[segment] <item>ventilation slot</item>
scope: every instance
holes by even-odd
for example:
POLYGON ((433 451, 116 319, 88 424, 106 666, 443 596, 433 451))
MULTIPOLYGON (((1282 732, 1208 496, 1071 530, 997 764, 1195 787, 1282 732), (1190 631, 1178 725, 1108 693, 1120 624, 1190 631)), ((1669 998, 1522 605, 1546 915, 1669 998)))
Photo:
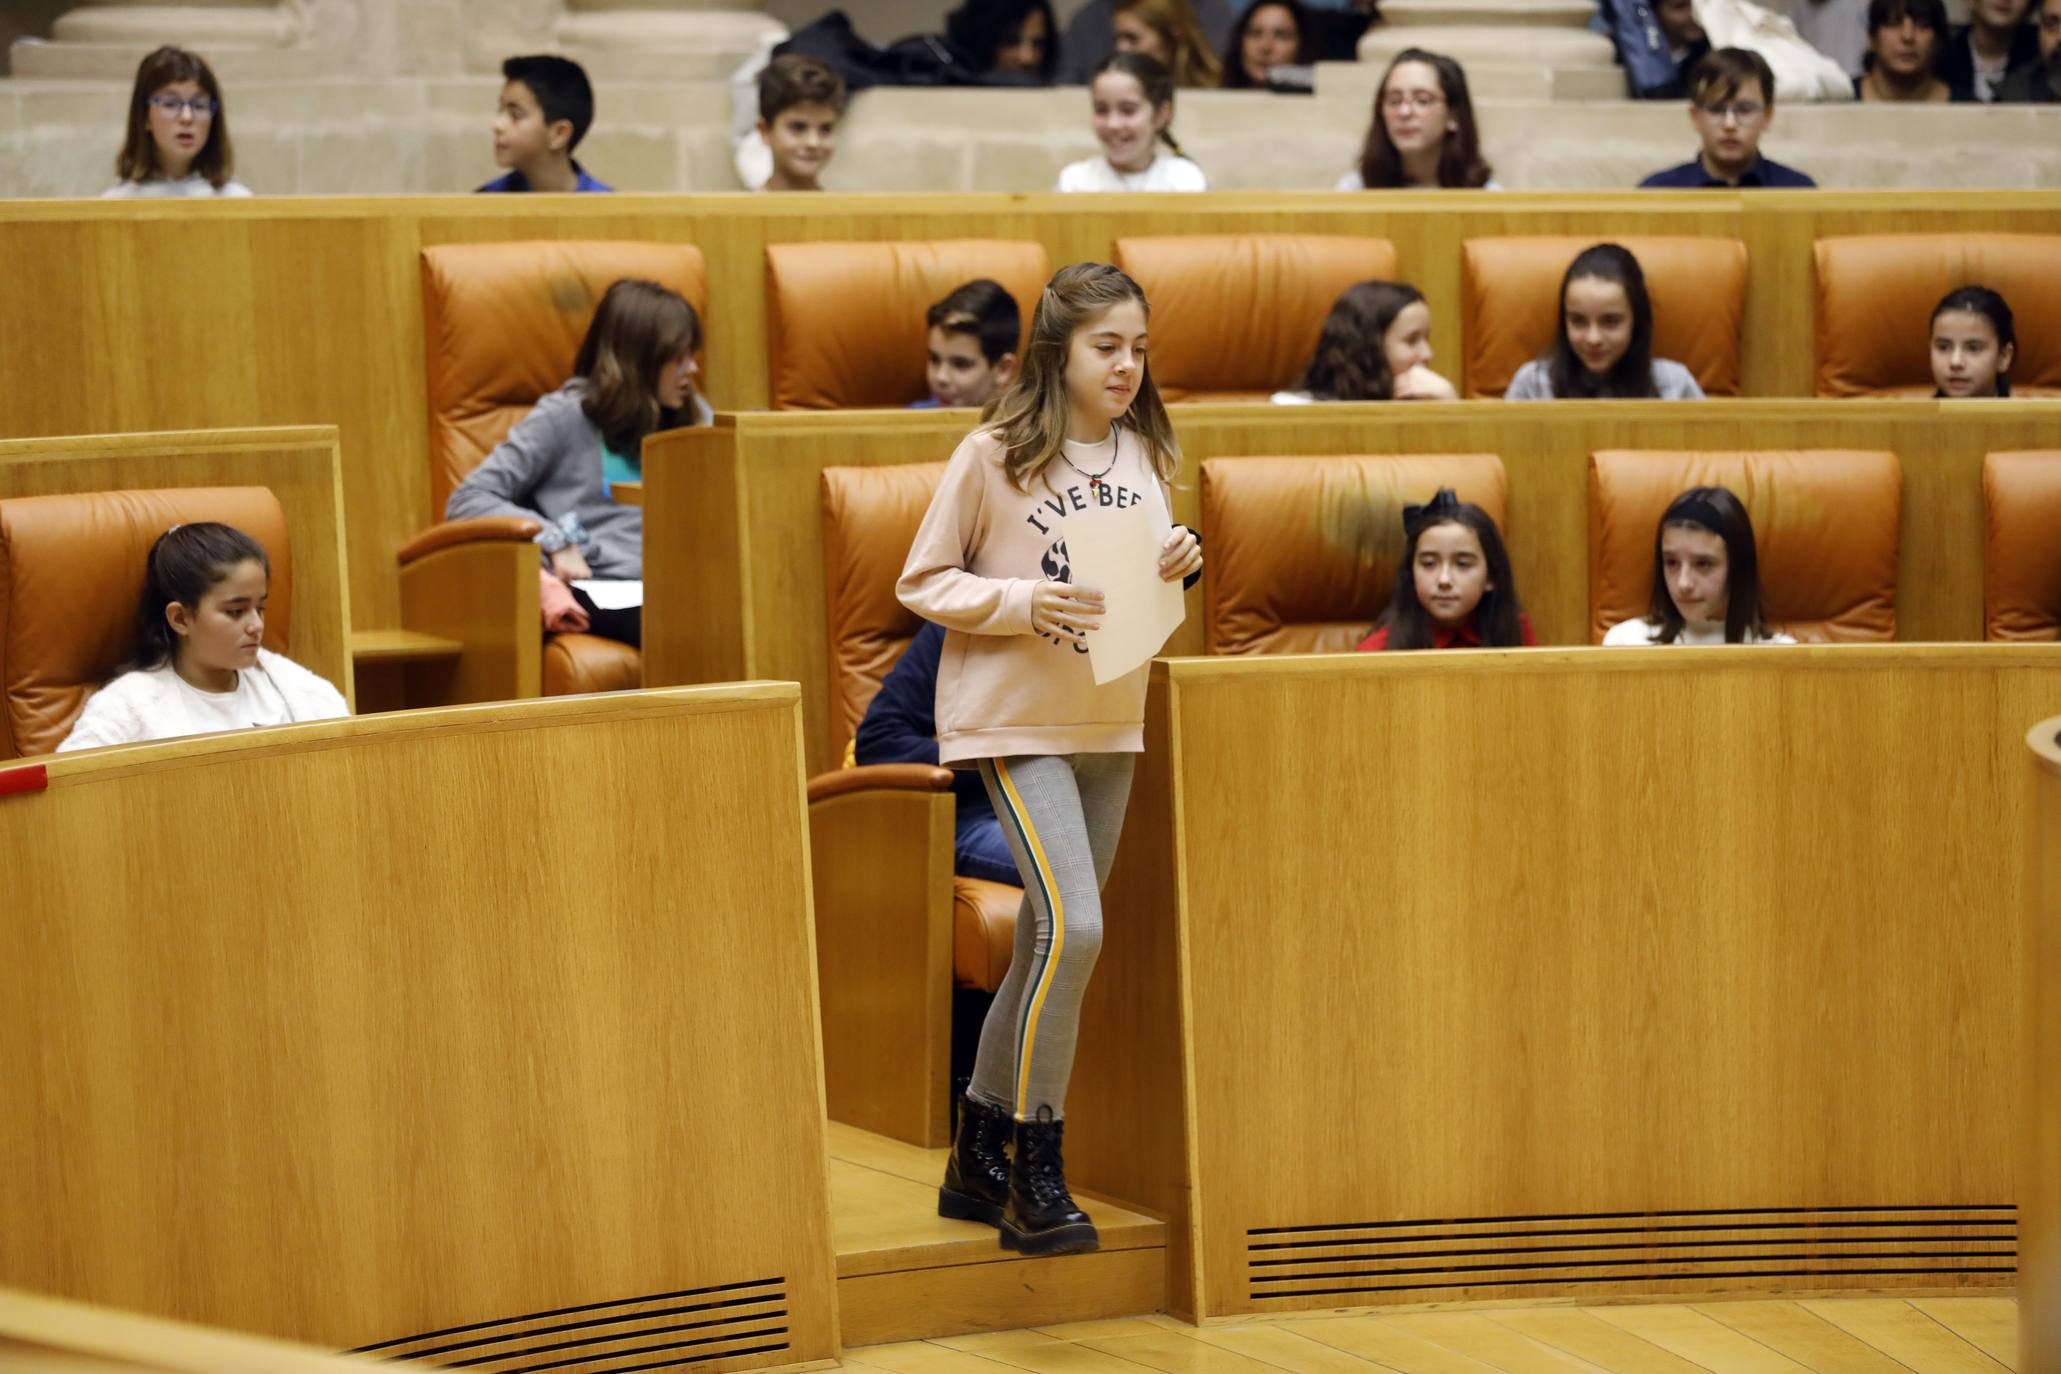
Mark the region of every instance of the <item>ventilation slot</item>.
POLYGON ((718 1363, 748 1365, 776 1363, 755 1357, 789 1349, 789 1321, 784 1277, 584 1305, 456 1327, 362 1347, 350 1353, 500 1374, 622 1374, 718 1363))
POLYGON ((1255 1228, 1247 1231, 1248 1294, 1252 1299, 1300 1307, 1350 1305, 1355 1298, 1410 1302, 1687 1282, 1722 1285, 1729 1281, 1851 1279, 1853 1287, 1869 1287, 1897 1276, 2014 1274, 2017 1261, 2016 1208, 2002 1204, 1963 1207, 1778 1209, 1470 1218, 1255 1228))

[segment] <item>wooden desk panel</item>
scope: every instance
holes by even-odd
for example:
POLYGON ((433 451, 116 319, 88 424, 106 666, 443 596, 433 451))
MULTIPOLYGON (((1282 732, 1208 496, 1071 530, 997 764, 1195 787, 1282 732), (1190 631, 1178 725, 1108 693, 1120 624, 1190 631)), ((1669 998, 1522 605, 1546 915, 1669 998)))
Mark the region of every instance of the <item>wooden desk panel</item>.
POLYGON ((1170 1302, 1198 1315, 1567 1294, 2010 1284, 2014 1275, 2021 934, 2033 789, 2017 750, 2026 723, 2061 700, 2061 647, 1843 647, 1816 649, 1562 651, 1175 661, 1154 667, 1153 722, 1168 743, 1165 764, 1144 772, 1107 901, 1110 930, 1173 931, 1173 941, 1107 945, 1089 996, 1069 1113, 1070 1156, 1083 1184, 1185 1217, 1193 1264, 1170 1275, 1170 1302), (1184 1037, 1158 1017, 1139 1027, 1139 1010, 1174 1004, 1184 1037))
POLYGON ((2034 753, 2038 798, 2026 877, 2031 889, 2025 909, 2025 1020, 2023 1096, 2025 1115, 2019 1174, 2021 1192, 2020 1369, 2030 1371, 2061 1368, 2061 990, 2061 869, 2061 716, 2034 726, 2026 740, 2034 753))
POLYGON ((13 282, 6 322, 20 334, 32 322, 36 345, 10 357, 10 385, 0 396, 0 434, 37 435, 317 422, 341 429, 355 629, 395 628, 401 621, 395 550, 440 514, 430 510, 419 250, 448 242, 591 238, 695 243, 710 268, 707 393, 717 407, 749 411, 769 404, 764 248, 780 242, 990 237, 1038 240, 1054 264, 1107 259, 1118 236, 1297 231, 1387 238, 1396 245, 1400 274, 1424 290, 1440 329, 1438 367, 1457 379, 1461 355, 1460 244, 1477 236, 1694 234, 1745 239, 1752 255, 1740 349, 1747 396, 1809 396, 1814 342, 1811 241, 1819 235, 1933 230, 2050 232, 2061 200, 2054 192, 1942 192, 1914 209, 1908 195, 1855 192, 1742 193, 1421 193, 1402 198, 1242 191, 1187 198, 1010 194, 750 196, 264 198, 200 204, 25 201, 0 203, 0 260, 37 265, 13 282))
MULTIPOLYGON (((1897 633, 1906 641, 1974 641, 1982 636, 1982 464, 1986 452, 2050 442, 2056 422, 2052 404, 1999 402, 1714 401, 1695 403, 1462 403, 1285 408, 1229 405, 1173 407, 1184 462, 1173 493, 1175 519, 1199 524, 1199 463, 1212 458, 1339 453, 1496 453, 1510 476, 1509 545, 1521 593, 1542 643, 1581 644, 1588 638, 1588 455, 1601 448, 1864 448, 1898 452, 1904 474, 1897 633)), ((722 415, 713 429, 677 431, 647 444, 645 666, 651 684, 761 677, 801 681, 811 770, 835 767, 845 741, 829 710, 829 650, 821 535, 821 471, 828 466, 935 462, 949 455, 975 419, 971 411, 859 412, 722 415)), ((1167 652, 1193 655, 1203 649, 1200 585, 1167 652)))
POLYGON ((293 562, 292 658, 326 679, 355 704, 349 633, 351 620, 337 430, 330 426, 170 433, 94 434, 42 439, 0 440, 0 499, 127 489, 256 486, 272 489, 284 512, 293 562))
POLYGON ((0 1063, 0 1284, 329 1347, 418 1356, 454 1345, 502 1359, 571 1341, 575 1355, 690 1349, 720 1369, 777 1368, 833 1357, 836 1334, 798 715, 791 684, 748 684, 390 715, 60 756, 47 761, 49 787, 0 800, 0 1063), (682 798, 698 788, 721 802, 692 808, 682 798), (479 1323, 463 1337, 424 1336, 479 1323))

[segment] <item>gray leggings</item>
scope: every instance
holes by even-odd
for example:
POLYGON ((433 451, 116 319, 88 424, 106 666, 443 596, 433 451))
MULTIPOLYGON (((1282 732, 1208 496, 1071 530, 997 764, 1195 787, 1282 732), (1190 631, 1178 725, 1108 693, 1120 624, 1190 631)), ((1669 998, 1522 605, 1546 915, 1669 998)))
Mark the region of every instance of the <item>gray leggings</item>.
POLYGON ((1136 755, 1103 753, 1065 756, 1018 756, 980 761, 980 771, 1026 891, 1019 913, 1012 962, 984 1021, 970 1094, 1022 1121, 1063 1118, 1063 1101, 1072 1066, 1081 1000, 1102 943, 1101 886, 1107 881, 1122 826, 1136 755))

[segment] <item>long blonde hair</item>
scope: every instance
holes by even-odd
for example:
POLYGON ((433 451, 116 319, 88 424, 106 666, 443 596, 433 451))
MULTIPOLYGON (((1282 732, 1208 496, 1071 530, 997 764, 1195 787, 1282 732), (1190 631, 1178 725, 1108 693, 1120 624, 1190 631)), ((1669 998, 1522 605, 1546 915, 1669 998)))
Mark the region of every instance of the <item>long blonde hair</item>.
MULTIPOLYGON (((1005 474, 1019 491, 1027 491, 1061 454, 1072 413, 1063 375, 1073 333, 1107 310, 1126 301, 1136 301, 1150 320, 1150 305, 1138 283, 1116 267, 1097 263, 1077 263, 1058 270, 1043 290, 1036 305, 1017 378, 1008 389, 988 402, 980 423, 1003 441, 1005 474)), ((1179 466, 1179 452, 1170 421, 1147 365, 1141 366, 1137 391, 1128 410, 1116 422, 1138 436, 1160 481, 1171 481, 1179 466)))
POLYGON ((1211 47, 1190 0, 1116 0, 1113 13, 1133 13, 1159 35, 1168 55, 1166 62, 1179 88, 1215 88, 1221 84, 1223 70, 1221 61, 1211 47))

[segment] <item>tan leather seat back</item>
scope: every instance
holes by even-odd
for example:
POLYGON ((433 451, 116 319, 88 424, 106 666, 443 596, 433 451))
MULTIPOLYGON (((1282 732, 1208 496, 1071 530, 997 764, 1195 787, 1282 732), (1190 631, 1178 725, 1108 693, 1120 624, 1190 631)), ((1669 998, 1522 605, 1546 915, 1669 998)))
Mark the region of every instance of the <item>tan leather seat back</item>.
POLYGON ((1793 452, 1602 451, 1590 460, 1590 598, 1592 642, 1600 642, 1607 628, 1650 612, 1657 523, 1669 504, 1685 489, 1702 486, 1726 487, 1743 501, 1754 526, 1763 613, 1770 625, 1803 641, 1889 641, 1894 640, 1902 469, 1895 454, 1881 451, 1814 450, 1793 452))
POLYGON ((127 491, 24 497, 0 501, 0 758, 49 753, 68 735, 88 696, 134 654, 147 555, 158 537, 175 524, 217 521, 237 527, 264 547, 271 569, 265 646, 283 655, 290 652, 292 569, 285 514, 274 494, 266 488, 238 487, 127 491))
POLYGON ((1711 237, 1630 236, 1605 238, 1570 237, 1471 238, 1462 244, 1464 396, 1500 398, 1521 366, 1551 349, 1560 323, 1560 283, 1578 254, 1600 241, 1616 241, 1640 261, 1654 310, 1653 356, 1680 362, 1692 372, 1708 396, 1740 395, 1740 330, 1744 309, 1748 256, 1742 240, 1711 237))
POLYGON ((1994 641, 2054 641, 2061 638, 2061 449, 2055 450, 1993 453, 1986 456, 1983 475, 1985 506, 1984 585, 1985 638, 1994 641))
POLYGON ((833 754, 840 758, 882 681, 923 624, 896 599, 895 588, 915 535, 946 465, 939 462, 885 467, 833 467, 822 470, 823 548, 829 645, 833 754))
POLYGON ((1136 279, 1151 305, 1149 371, 1165 401, 1263 401, 1274 391, 1293 388, 1309 363, 1325 318, 1340 294, 1359 281, 1397 279, 1395 246, 1386 239, 1311 234, 1229 234, 1121 238, 1115 245, 1114 264, 1136 279))
POLYGON ((1275 457, 1210 459, 1201 464, 1206 652, 1214 654, 1350 651, 1365 636, 1390 599, 1403 546, 1402 507, 1426 501, 1443 485, 1487 511, 1507 536, 1507 476, 1497 455, 1275 457))
POLYGON ((1983 285, 2000 293, 2011 307, 2018 336, 2017 357, 2010 371, 2012 395, 2061 395, 2061 331, 2052 324, 2061 317, 2061 234, 1956 233, 1841 237, 1816 240, 1814 247, 1816 274, 1816 394, 1823 397, 1932 396, 1936 389, 1930 366, 1929 329, 1932 311, 1947 293, 1964 285, 1983 285))
POLYGON ((430 521, 442 520, 449 493, 542 397, 568 381, 581 342, 604 293, 623 278, 647 278, 680 294, 693 306, 708 334, 706 274, 700 249, 687 245, 606 241, 527 241, 444 245, 422 249, 421 260, 430 436, 430 521))
POLYGON ((927 309, 951 291, 975 278, 995 279, 1018 303, 1023 339, 1051 270, 1045 248, 1037 242, 1002 240, 949 240, 922 242, 824 242, 769 245, 766 249, 770 395, 775 410, 905 406, 929 396, 926 368, 927 309))

